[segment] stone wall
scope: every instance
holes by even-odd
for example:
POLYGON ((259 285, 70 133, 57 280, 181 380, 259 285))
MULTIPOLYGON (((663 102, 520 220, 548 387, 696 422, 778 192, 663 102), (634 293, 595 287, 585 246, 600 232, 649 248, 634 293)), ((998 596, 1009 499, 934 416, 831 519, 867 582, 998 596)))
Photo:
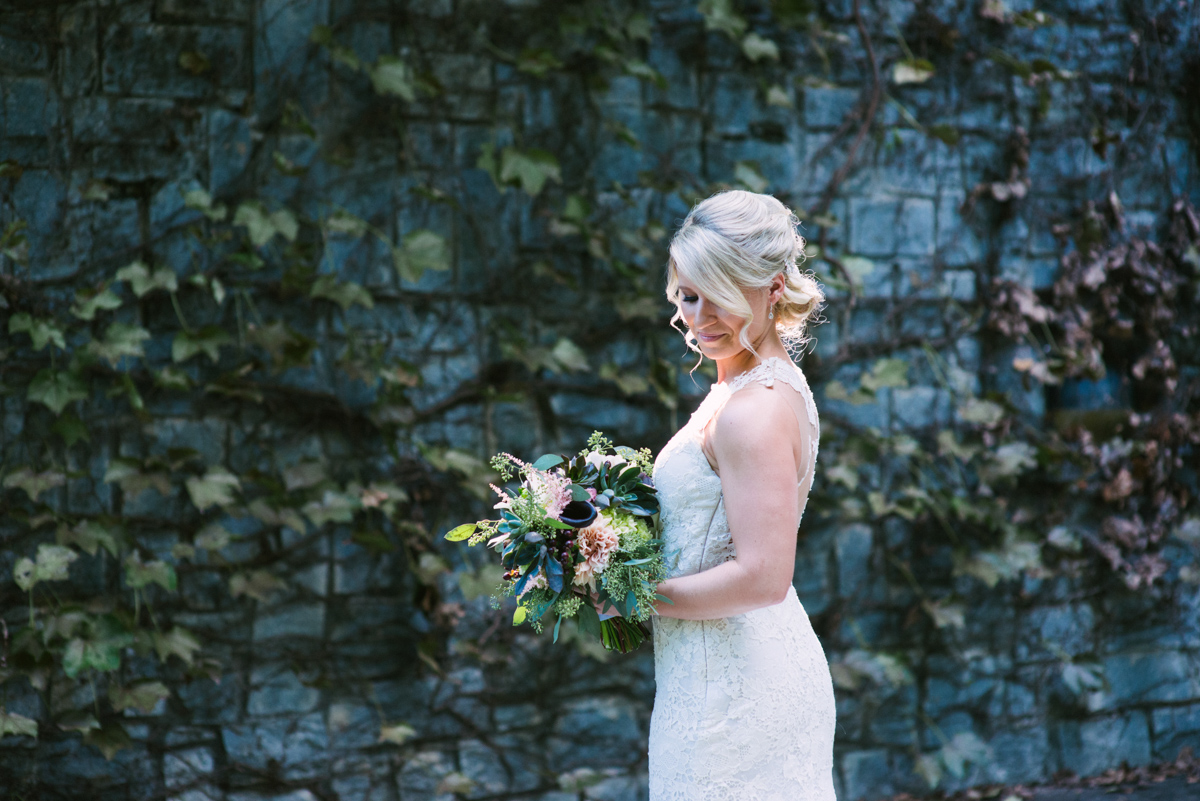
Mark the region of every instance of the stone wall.
MULTIPOLYGON (((187 498, 146 493, 121 505, 103 479, 108 458, 192 447, 209 464, 292 466, 310 458, 350 467, 363 453, 392 464, 422 508, 412 527, 431 536, 418 549, 366 548, 340 528, 307 537, 282 529, 284 591, 232 601, 207 571, 182 571, 171 619, 199 633, 221 667, 214 678, 132 659, 129 675, 164 677, 174 694, 149 712, 125 711, 131 744, 109 761, 74 735, 44 725, 41 737, 0 741, 0 788, 13 798, 446 801, 451 798, 628 801, 646 796, 646 738, 654 684, 650 651, 620 658, 514 631, 488 607, 482 556, 439 544, 439 533, 488 509, 450 477, 444 454, 574 450, 595 427, 626 443, 660 447, 704 393, 712 375, 689 369, 660 306, 651 312, 659 349, 675 366, 665 404, 643 384, 617 393, 599 367, 649 371, 645 349, 608 347, 599 325, 579 337, 593 370, 540 372, 534 398, 463 396, 506 358, 493 334, 507 319, 488 291, 515 281, 551 285, 532 312, 570 318, 576 291, 611 292, 584 259, 561 261, 553 247, 559 217, 541 200, 498 188, 476 161, 487 141, 561 152, 563 184, 597 187, 601 215, 633 229, 657 221, 669 233, 687 210, 686 193, 638 186, 645 169, 680 176, 691 187, 741 179, 811 210, 848 149, 867 80, 850 2, 821 2, 822 36, 770 28, 766 8, 747 2, 746 17, 783 43, 780 65, 756 73, 722 33, 706 30, 692 3, 656 0, 643 4, 651 28, 644 59, 665 81, 622 75, 586 95, 569 77, 534 78, 497 58, 462 21, 477 13, 501 45, 506 25, 551 20, 544 3, 509 0, 488 10, 466 0, 352 3, 347 0, 139 0, 12 4, 0 16, 1 222, 28 220, 29 268, 0 267, 60 299, 146 254, 183 272, 200 255, 188 247, 183 190, 347 208, 397 237, 421 227, 452 241, 452 268, 405 282, 380 247, 348 245, 338 254, 340 273, 375 292, 373 318, 420 374, 411 437, 390 454, 319 421, 369 404, 374 390, 321 373, 287 379, 300 389, 329 390, 346 405, 318 408, 307 425, 260 409, 233 416, 213 406, 183 404, 148 427, 119 414, 104 446, 54 498, 70 514, 110 513, 163 521, 155 552, 170 553, 187 498), (384 110, 309 38, 314 25, 328 25, 364 59, 416 51, 444 94, 384 110), (327 135, 322 145, 280 122, 291 100, 327 135), (457 199, 438 203, 428 186, 457 199)), ((1163 35, 1161 62, 1178 67, 1198 39, 1195 2, 1111 4, 1063 0, 1045 5, 1053 23, 996 37, 1023 59, 1045 57, 1085 80, 1049 80, 1040 114, 1036 87, 983 57, 931 84, 891 85, 852 170, 823 215, 805 224, 810 240, 868 266, 854 297, 831 286, 827 321, 807 359, 829 440, 849 426, 928 434, 957 420, 951 392, 920 356, 927 343, 975 390, 1003 391, 1037 423, 1047 411, 1045 394, 1010 368, 1017 351, 997 351, 957 322, 995 276, 1041 290, 1053 282, 1064 247, 1051 230, 1083 202, 1118 193, 1130 228, 1148 233, 1178 194, 1200 203, 1200 174, 1183 99, 1168 85, 1129 85, 1145 37, 1163 35), (851 383, 896 341, 911 364, 909 386, 884 388, 858 406, 823 394, 829 380, 851 383), (1006 180, 1014 127, 1028 130, 1028 197, 999 211, 963 209, 979 185, 1006 180), (937 124, 955 129, 954 146, 927 134, 937 124), (1149 112, 1127 116, 1133 92, 1149 112), (1105 156, 1096 138, 1113 135, 1105 156)), ((1026 575, 991 586, 947 570, 948 550, 919 554, 920 533, 900 517, 852 521, 818 499, 828 482, 819 472, 797 559, 796 586, 838 675, 837 794, 847 801, 925 789, 914 762, 924 752, 967 767, 942 786, 1024 781, 1173 759, 1182 746, 1200 746, 1200 634, 1196 587, 1178 576, 1197 556, 1182 536, 1165 549, 1173 569, 1152 589, 1134 593, 1092 576, 1026 575), (919 557, 931 566, 925 579, 963 598, 966 618, 913 645, 911 611, 918 600, 896 563, 919 557)), ((37 448, 37 430, 23 397, 3 398, 6 459, 37 448)), ((973 1, 926 4, 953 36, 991 25, 973 1)), ((863 4, 871 26, 923 36, 909 3, 863 4)), ((46 720, 46 695, 8 685, 7 709, 46 720)), ((308 331, 335 340, 341 317, 313 308, 308 331)), ((21 622, 23 597, 8 584, 9 626, 21 622)), ((1121 405, 1079 386, 1080 405, 1121 405)), ((4 576, 20 553, 5 550, 4 576)), ((15 543, 16 522, 0 528, 15 543)))

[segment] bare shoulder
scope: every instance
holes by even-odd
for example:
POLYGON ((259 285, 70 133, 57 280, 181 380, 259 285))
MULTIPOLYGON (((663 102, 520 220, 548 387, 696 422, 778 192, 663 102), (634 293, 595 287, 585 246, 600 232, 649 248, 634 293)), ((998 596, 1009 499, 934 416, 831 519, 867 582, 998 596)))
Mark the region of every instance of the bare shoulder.
POLYGON ((787 401, 780 392, 759 384, 743 387, 731 396, 717 416, 714 433, 714 447, 718 451, 733 455, 744 453, 752 453, 760 457, 772 451, 785 451, 790 455, 790 440, 797 427, 794 415, 787 401))

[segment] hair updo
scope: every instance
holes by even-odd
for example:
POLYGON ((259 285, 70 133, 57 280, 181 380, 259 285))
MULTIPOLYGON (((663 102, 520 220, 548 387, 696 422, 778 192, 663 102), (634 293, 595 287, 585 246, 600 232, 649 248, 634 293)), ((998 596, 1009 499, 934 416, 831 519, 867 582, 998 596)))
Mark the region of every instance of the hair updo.
MULTIPOLYGON (((806 327, 826 299, 811 270, 801 273, 797 264, 804 259, 804 240, 796 231, 799 222, 794 213, 773 196, 732 189, 714 195, 694 206, 671 241, 665 293, 678 309, 670 322, 675 326, 682 318, 678 285, 684 280, 711 302, 748 322, 739 334, 743 347, 755 353, 746 335, 754 314, 742 290, 766 288, 781 271, 785 277, 785 289, 773 308, 776 329, 788 350, 795 351, 807 344, 806 327)), ((689 330, 684 337, 690 349, 698 350, 694 335, 689 330)))

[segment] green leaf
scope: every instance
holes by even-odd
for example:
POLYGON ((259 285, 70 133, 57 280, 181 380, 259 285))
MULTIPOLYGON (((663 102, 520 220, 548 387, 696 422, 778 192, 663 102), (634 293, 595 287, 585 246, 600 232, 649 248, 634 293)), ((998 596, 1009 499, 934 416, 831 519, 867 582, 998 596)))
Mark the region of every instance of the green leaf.
POLYGON ((963 402, 958 408, 958 413, 961 419, 965 422, 981 425, 986 427, 998 424, 1004 417, 1004 408, 999 404, 993 402, 972 397, 963 402))
POLYGON ((894 63, 892 71, 892 80, 896 85, 924 83, 934 76, 935 69, 932 63, 924 59, 906 59, 894 63))
POLYGON ((249 573, 237 573, 229 579, 230 595, 235 598, 245 595, 260 602, 268 602, 277 593, 285 589, 288 585, 285 581, 265 570, 256 570, 249 573))
POLYGON ((342 234, 354 237, 361 237, 369 231, 370 226, 366 221, 344 210, 339 209, 332 214, 323 222, 327 232, 342 234))
POLYGON ((734 9, 732 0, 700 0, 696 8, 704 18, 706 30, 713 30, 721 32, 735 40, 739 40, 747 27, 747 22, 734 9))
POLYGON ((771 86, 767 89, 765 97, 767 105, 785 108, 789 108, 793 107, 793 102, 787 90, 781 85, 776 84, 771 86))
POLYGON ((86 426, 78 416, 71 412, 66 412, 57 419, 50 429, 62 438, 68 448, 72 447, 79 440, 90 441, 90 435, 86 426))
POLYGON ((380 94, 397 96, 408 102, 416 101, 416 86, 412 69, 400 58, 393 56, 383 56, 372 66, 367 70, 375 91, 380 94))
POLYGON ((222 467, 216 466, 209 468, 203 477, 189 477, 185 483, 188 493, 193 503, 199 511, 203 511, 212 505, 228 506, 234 502, 233 490, 240 488, 240 482, 237 477, 222 467))
POLYGON ((172 345, 172 358, 175 363, 183 362, 201 353, 207 354, 213 363, 219 361, 221 347, 232 343, 232 338, 225 329, 217 325, 208 325, 198 330, 190 332, 181 330, 176 336, 172 345))
POLYGON ((191 666, 194 662, 196 653, 201 649, 201 644, 191 632, 179 626, 175 626, 168 633, 154 632, 153 637, 153 645, 161 661, 167 661, 171 655, 181 659, 186 665, 191 666))
POLYGON ((24 736, 37 737, 38 731, 38 725, 37 721, 16 713, 11 713, 0 707, 0 739, 7 736, 24 736))
POLYGON ((416 731, 413 727, 403 724, 395 724, 391 725, 386 725, 381 727, 378 742, 388 742, 398 745, 402 745, 410 739, 416 736, 416 731))
POLYGON ((160 560, 153 560, 149 562, 143 562, 136 551, 129 554, 124 561, 125 575, 126 584, 133 589, 140 589, 150 584, 157 584, 170 592, 175 592, 177 587, 177 577, 173 566, 160 560))
POLYGON ((64 485, 66 481, 66 475, 60 471, 48 470, 38 473, 33 473, 31 469, 26 466, 4 477, 3 486, 7 488, 17 487, 25 491, 31 501, 36 502, 42 492, 64 485))
POLYGON ((472 523, 458 526, 451 530, 445 535, 444 539, 454 542, 462 541, 470 538, 477 528, 476 524, 472 523))
POLYGON ((145 356, 142 343, 151 337, 150 332, 138 325, 132 325, 120 322, 115 322, 108 326, 103 341, 89 343, 88 350, 97 356, 105 359, 114 366, 123 357, 140 358, 145 356))
POLYGON ((299 231, 299 224, 294 214, 289 209, 283 208, 271 213, 270 218, 271 223, 277 232, 290 242, 295 241, 299 231))
POLYGON ((152 291, 160 289, 172 292, 178 289, 176 273, 168 267, 162 267, 153 271, 143 262, 138 260, 119 270, 116 274, 116 280, 128 282, 136 296, 140 298, 152 291))
POLYGON ((239 206, 234 216, 234 224, 246 227, 253 247, 262 247, 274 237, 277 232, 270 216, 263 205, 256 201, 246 201, 239 206))
POLYGON ((69 641, 63 656, 63 668, 68 677, 75 678, 82 670, 93 669, 102 672, 111 672, 119 669, 121 650, 134 642, 134 636, 114 615, 104 615, 89 621, 87 637, 75 637, 69 641))
POLYGON ((503 191, 503 187, 500 181, 499 174, 499 167, 494 144, 489 142, 481 145, 480 154, 476 161, 476 167, 487 172, 498 189, 503 191))
POLYGON ((123 457, 115 457, 111 461, 103 479, 105 483, 118 483, 128 500, 136 498, 140 493, 149 488, 154 488, 164 497, 169 495, 171 491, 169 476, 163 471, 143 472, 140 461, 123 457))
POLYGON ((218 551, 226 547, 233 539, 231 533, 218 523, 210 523, 202 528, 196 535, 193 543, 195 547, 210 551, 218 551))
POLYGON ((285 487, 289 492, 314 486, 324 481, 327 477, 324 465, 320 461, 313 459, 306 459, 287 468, 282 471, 285 487))
POLYGON ((110 528, 96 521, 87 519, 79 521, 74 527, 69 528, 64 524, 60 525, 57 531, 56 540, 62 546, 74 545, 94 557, 101 546, 114 557, 119 555, 118 539, 121 534, 119 528, 110 528))
POLYGON ((93 320, 97 312, 101 310, 114 310, 122 306, 122 299, 107 287, 101 291, 89 297, 82 293, 76 293, 75 301, 71 308, 71 313, 78 318, 89 321, 93 320))
POLYGON ((756 162, 740 161, 735 164, 734 176, 735 180, 743 185, 751 192, 760 193, 765 191, 770 182, 762 174, 756 162))
POLYGON ((527 617, 527 611, 524 606, 518 605, 513 616, 513 626, 519 625, 525 621, 527 617))
POLYGON ((351 522, 355 512, 361 508, 361 500, 353 495, 326 489, 320 501, 315 500, 305 504, 302 509, 303 513, 311 520, 314 525, 319 527, 329 522, 351 522))
POLYGON ((562 456, 557 454, 545 454, 532 463, 532 467, 537 470, 543 471, 548 470, 561 464, 565 461, 562 456))
POLYGON ((413 282, 417 282, 426 270, 441 271, 449 269, 451 265, 450 245, 444 237, 428 229, 417 229, 406 235, 402 241, 402 247, 393 248, 393 259, 394 265, 402 279, 413 282))
POLYGON ((860 381, 862 388, 870 392, 874 392, 881 388, 888 387, 904 387, 908 386, 907 374, 908 370, 908 363, 905 359, 891 358, 883 358, 876 361, 872 366, 870 372, 863 375, 860 381))
POLYGON ((750 61, 755 62, 763 60, 779 61, 779 47, 775 42, 752 32, 745 36, 741 43, 742 51, 750 61))
POLYGON ((119 686, 110 686, 108 693, 109 698, 115 711, 123 711, 127 709, 135 709, 147 714, 152 713, 160 701, 170 697, 170 691, 161 681, 144 681, 127 688, 119 686))
POLYGON ((518 56, 516 66, 518 70, 541 78, 549 72, 560 68, 564 65, 551 51, 544 49, 537 49, 525 48, 518 56))
POLYGON ((336 302, 345 311, 356 303, 370 309, 374 307, 374 301, 370 292, 360 285, 354 282, 338 282, 335 276, 329 275, 324 275, 317 278, 311 287, 309 295, 314 298, 323 298, 336 302))
POLYGON ((12 574, 15 582, 19 588, 26 592, 30 591, 36 583, 35 572, 36 574, 36 565, 34 561, 26 556, 18 560, 14 566, 12 574))
POLYGON ((550 354, 554 361, 554 366, 573 372, 584 372, 590 369, 586 353, 577 345, 566 337, 560 337, 550 354))
POLYGON ((519 185, 530 196, 539 195, 547 181, 561 182, 561 174, 558 161, 551 153, 538 149, 522 151, 509 145, 502 150, 501 159, 500 179, 502 183, 519 185))
POLYGON ((27 313, 22 312, 13 315, 10 319, 8 329, 10 334, 25 332, 30 336, 34 351, 39 351, 45 348, 47 344, 52 344, 65 351, 66 345, 63 331, 55 325, 52 320, 32 317, 27 313))
POLYGON ((131 741, 124 727, 118 721, 106 721, 100 729, 88 731, 84 736, 83 740, 85 744, 95 747, 102 753, 107 760, 111 761, 120 750, 130 747, 131 741))
POLYGON ((173 366, 167 366, 154 374, 154 381, 156 386, 165 389, 186 391, 191 388, 192 384, 191 378, 180 368, 173 366))

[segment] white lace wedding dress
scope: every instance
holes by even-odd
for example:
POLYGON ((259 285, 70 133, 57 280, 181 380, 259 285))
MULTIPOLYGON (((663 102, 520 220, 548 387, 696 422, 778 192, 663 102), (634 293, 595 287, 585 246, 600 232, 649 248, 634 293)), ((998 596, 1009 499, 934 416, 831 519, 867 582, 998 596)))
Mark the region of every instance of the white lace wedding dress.
MULTIPOLYGON (((834 693, 825 654, 792 587, 782 603, 724 619, 694 621, 655 617, 653 625, 656 689, 649 739, 649 801, 835 801, 832 772, 835 713, 834 693)), ((791 361, 771 357, 727 384, 714 384, 705 400, 656 458, 654 478, 660 501, 666 551, 679 551, 671 576, 695 574, 736 556, 724 507, 721 482, 702 451, 703 430, 733 393, 753 382, 800 393, 808 419, 798 421, 811 432, 811 457, 800 474, 801 515, 814 474, 819 433, 818 418, 807 380, 791 361)))

